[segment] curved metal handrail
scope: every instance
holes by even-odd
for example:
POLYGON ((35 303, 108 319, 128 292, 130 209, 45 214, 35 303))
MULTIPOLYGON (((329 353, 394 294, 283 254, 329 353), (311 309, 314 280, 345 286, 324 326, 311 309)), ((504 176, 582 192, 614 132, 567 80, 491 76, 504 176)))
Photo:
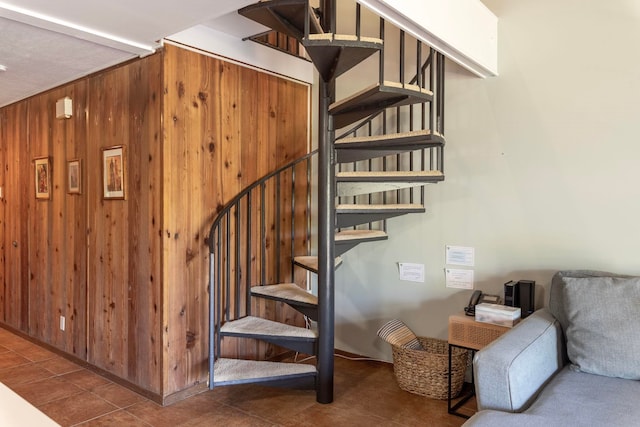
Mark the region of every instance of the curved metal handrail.
POLYGON ((239 193, 220 210, 213 222, 209 232, 209 238, 208 240, 210 253, 214 253, 213 234, 223 218, 239 201, 253 190, 275 176, 280 174, 283 172, 296 166, 300 163, 309 159, 314 155, 318 153, 317 149, 291 162, 268 174, 251 184, 239 193))

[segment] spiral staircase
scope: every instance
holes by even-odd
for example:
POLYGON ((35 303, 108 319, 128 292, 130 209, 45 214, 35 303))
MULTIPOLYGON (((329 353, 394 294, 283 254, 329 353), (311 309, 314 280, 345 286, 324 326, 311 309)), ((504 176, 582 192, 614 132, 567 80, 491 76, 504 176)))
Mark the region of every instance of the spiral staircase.
POLYGON ((443 181, 444 113, 444 57, 415 39, 410 41, 402 30, 393 29, 399 47, 392 50, 395 70, 390 72, 389 53, 385 51, 385 22, 379 18, 379 35, 362 35, 362 9, 356 4, 350 34, 337 33, 335 0, 322 0, 319 8, 312 8, 306 0, 265 0, 239 10, 239 14, 299 41, 321 76, 318 151, 318 246, 313 257, 310 245, 310 216, 312 153, 277 170, 247 188, 219 212, 209 234, 210 260, 210 387, 248 383, 315 388, 318 402, 327 403, 333 401, 334 303, 334 269, 343 262, 341 256, 358 244, 387 240, 386 220, 401 215, 426 212, 424 185, 443 181), (315 356, 316 363, 290 363, 230 357, 225 357, 225 341, 230 339, 257 340, 302 354, 315 356), (336 100, 336 79, 374 55, 379 58, 378 77, 373 84, 353 94, 336 100), (294 326, 286 319, 271 319, 253 314, 261 299, 291 306, 304 317, 304 326, 294 326), (317 274, 317 294, 311 293, 301 270, 317 274), (274 218, 267 218, 266 204, 273 204, 274 218))

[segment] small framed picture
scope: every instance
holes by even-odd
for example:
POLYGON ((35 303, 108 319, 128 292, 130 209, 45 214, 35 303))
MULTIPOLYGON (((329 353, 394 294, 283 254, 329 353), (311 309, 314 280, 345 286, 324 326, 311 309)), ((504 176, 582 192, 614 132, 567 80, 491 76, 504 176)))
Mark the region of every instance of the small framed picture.
POLYGON ((79 159, 69 160, 67 164, 68 166, 68 194, 81 194, 81 184, 82 180, 81 165, 81 160, 79 159))
POLYGON ((35 193, 36 199, 51 199, 51 163, 49 157, 34 158, 35 182, 35 193))
POLYGON ((103 177, 103 199, 125 199, 126 194, 125 190, 126 165, 125 146, 115 146, 113 147, 103 148, 102 153, 103 177))

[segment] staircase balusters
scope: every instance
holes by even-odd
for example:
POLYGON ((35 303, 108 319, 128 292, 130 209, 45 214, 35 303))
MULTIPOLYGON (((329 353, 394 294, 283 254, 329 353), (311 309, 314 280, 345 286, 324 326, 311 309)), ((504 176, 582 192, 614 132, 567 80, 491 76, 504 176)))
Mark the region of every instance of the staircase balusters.
MULTIPOLYGON (((235 248, 235 261, 236 266, 235 271, 235 282, 240 284, 241 280, 241 273, 242 271, 240 259, 241 247, 241 234, 240 227, 241 219, 240 200, 235 205, 235 240, 234 244, 235 248)), ((241 316, 240 308, 241 310, 241 298, 242 292, 237 288, 234 293, 235 295, 235 317, 238 318, 241 316)))
MULTIPOLYGON (((208 239, 210 255, 210 275, 209 284, 211 316, 211 351, 214 358, 220 357, 220 343, 219 328, 223 323, 251 314, 250 289, 252 285, 270 284, 266 282, 283 277, 281 257, 281 239, 285 238, 289 239, 290 251, 293 255, 296 247, 294 240, 296 222, 292 220, 290 234, 284 237, 280 235, 282 218, 285 210, 287 215, 307 223, 307 232, 310 236, 310 188, 301 197, 296 195, 295 189, 300 183, 295 181, 295 168, 300 166, 308 182, 302 184, 310 187, 312 156, 318 152, 314 151, 280 168, 249 186, 220 210, 210 229, 208 239), (259 213, 259 235, 255 240, 253 233, 253 220, 257 209, 259 213), (260 259, 257 276, 253 275, 254 262, 253 253, 258 254, 260 259), (291 185, 283 186, 282 181, 284 175, 291 177, 291 185), (268 213, 267 200, 274 206, 268 213), (256 207, 256 191, 260 205, 256 207), (255 276, 261 279, 258 283, 254 283, 255 276), (273 230, 266 224, 273 223, 273 230)), ((293 270, 291 258, 289 269, 293 270)), ((286 271, 286 277, 290 276, 290 271, 286 271)))
MULTIPOLYGON (((276 202, 275 209, 276 207, 275 222, 275 232, 273 242, 275 246, 275 251, 276 277, 274 283, 281 283, 281 265, 280 261, 281 257, 281 247, 280 243, 281 229, 281 204, 276 202)), ((275 178, 276 182, 275 186, 276 196, 276 201, 281 200, 281 176, 279 173, 275 178)))
POLYGON ((266 180, 260 183, 261 194, 260 213, 260 238, 261 242, 260 249, 261 253, 260 260, 261 265, 260 270, 261 279, 260 283, 267 283, 266 276, 267 271, 266 266, 266 254, 267 246, 265 209, 266 205, 265 198, 266 200, 266 180))
POLYGON ((361 6, 358 2, 356 5, 356 25, 355 34, 358 39, 361 37, 361 6))
MULTIPOLYGON (((247 236, 252 236, 252 221, 253 203, 252 205, 253 188, 250 188, 246 195, 246 205, 247 203, 246 212, 247 212, 246 219, 246 232, 247 236)), ((245 256, 245 275, 247 283, 253 283, 252 278, 252 245, 248 244, 244 246, 246 251, 245 256)), ((247 286, 245 290, 245 295, 246 313, 251 314, 251 287, 247 286)))
MULTIPOLYGON (((290 235, 291 243, 290 248, 289 259, 292 260, 295 258, 295 242, 293 238, 295 235, 295 215, 292 215, 291 219, 290 230, 290 235)), ((292 168, 291 173, 291 197, 290 206, 291 212, 295 212, 295 200, 296 196, 295 189, 296 173, 295 168, 292 168)), ((292 267, 290 270, 290 282, 295 283, 294 270, 292 267)))
MULTIPOLYGON (((379 82, 381 86, 385 79, 384 58, 384 48, 379 54, 379 82)), ((384 19, 380 18, 379 31, 380 35, 379 38, 384 41, 385 39, 385 23, 384 19)))

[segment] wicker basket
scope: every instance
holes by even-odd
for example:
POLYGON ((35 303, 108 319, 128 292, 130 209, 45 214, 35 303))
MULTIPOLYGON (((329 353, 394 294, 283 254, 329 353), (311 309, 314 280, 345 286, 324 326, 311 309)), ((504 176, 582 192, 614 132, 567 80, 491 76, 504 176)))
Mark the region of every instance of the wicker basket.
MULTIPOLYGON (((417 337, 425 350, 414 350, 392 345, 395 376, 399 386, 402 390, 436 399, 448 399, 448 341, 431 338, 417 337)), ((451 381, 453 398, 459 394, 464 382, 465 372, 467 367, 468 351, 457 347, 452 347, 452 376, 451 381)))

